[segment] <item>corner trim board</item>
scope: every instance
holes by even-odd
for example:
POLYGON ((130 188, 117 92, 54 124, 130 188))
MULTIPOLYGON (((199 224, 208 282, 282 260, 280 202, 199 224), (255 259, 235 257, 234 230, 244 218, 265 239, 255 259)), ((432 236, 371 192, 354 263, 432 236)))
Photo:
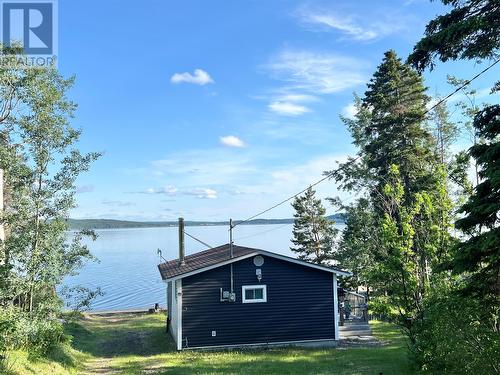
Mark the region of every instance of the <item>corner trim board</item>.
POLYGON ((182 350, 182 302, 183 298, 182 291, 182 279, 180 279, 176 281, 177 286, 176 287, 176 291, 178 299, 177 308, 178 321, 177 328, 177 350, 182 350))
POLYGON ((334 325, 334 335, 336 340, 339 340, 339 324, 338 307, 338 303, 337 282, 337 275, 333 273, 333 300, 334 310, 333 315, 334 325))

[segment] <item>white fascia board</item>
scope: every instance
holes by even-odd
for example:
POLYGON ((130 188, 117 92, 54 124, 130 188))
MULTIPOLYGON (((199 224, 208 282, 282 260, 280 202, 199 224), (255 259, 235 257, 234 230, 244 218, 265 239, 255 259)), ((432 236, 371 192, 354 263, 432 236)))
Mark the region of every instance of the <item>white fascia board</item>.
POLYGON ((286 261, 313 268, 321 270, 343 276, 352 276, 352 273, 346 271, 333 269, 329 267, 315 264, 304 261, 290 257, 279 254, 274 253, 263 250, 259 250, 259 253, 265 255, 286 261))
POLYGON ((263 250, 256 250, 255 252, 242 256, 233 258, 216 264, 195 270, 170 278, 164 280, 169 281, 174 281, 180 279, 203 272, 229 264, 261 254, 274 258, 279 259, 308 267, 313 268, 332 273, 337 275, 344 276, 352 276, 352 273, 346 271, 334 269, 326 266, 318 265, 314 264, 290 257, 270 252, 263 250))
POLYGON ((254 256, 259 254, 256 251, 255 253, 251 253, 244 256, 238 257, 233 258, 226 261, 202 268, 188 272, 171 278, 165 279, 167 281, 173 281, 177 280, 193 275, 213 269, 241 260, 254 256))

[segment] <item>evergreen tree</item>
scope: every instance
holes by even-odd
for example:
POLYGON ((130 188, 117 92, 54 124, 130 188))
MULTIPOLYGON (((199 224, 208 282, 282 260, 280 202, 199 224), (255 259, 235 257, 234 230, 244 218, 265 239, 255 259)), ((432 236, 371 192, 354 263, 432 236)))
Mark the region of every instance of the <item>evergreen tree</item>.
POLYGON ((493 58, 498 57, 498 47, 500 43, 500 2, 496 0, 441 0, 444 5, 451 5, 452 9, 446 14, 438 16, 427 24, 425 35, 415 46, 413 53, 409 56, 409 60, 418 70, 423 70, 427 67, 433 67, 435 57, 444 62, 450 60, 462 59, 493 58))
MULTIPOLYGON (((449 150, 450 146, 455 142, 459 134, 459 130, 456 124, 450 120, 450 115, 445 103, 440 103, 432 110, 432 120, 435 143, 436 153, 439 157, 440 163, 444 165, 450 163, 450 158, 451 156, 449 150)), ((438 96, 437 100, 441 100, 438 96)))
POLYGON ((354 204, 340 207, 346 214, 346 226, 342 233, 337 250, 334 255, 334 259, 341 268, 349 270, 353 275, 342 279, 342 285, 347 288, 352 289, 359 290, 359 288, 365 288, 368 298, 370 293, 372 281, 371 280, 372 268, 374 264, 374 254, 379 243, 374 218, 373 210, 370 205, 370 201, 364 198, 360 198, 354 204))
MULTIPOLYGON (((478 109, 473 101, 465 107, 465 119, 474 114, 472 133, 474 143, 469 153, 481 168, 476 168, 477 184, 472 195, 460 210, 465 216, 456 222, 456 226, 466 234, 450 262, 446 262, 458 277, 457 284, 461 293, 457 295, 456 288, 442 288, 428 302, 426 308, 426 318, 420 328, 415 349, 419 363, 427 368, 452 373, 476 374, 479 368, 485 373, 500 373, 497 358, 500 351, 500 319, 499 282, 500 264, 499 201, 499 125, 500 111, 498 105, 478 109)), ((462 59, 497 59, 500 45, 500 3, 496 0, 441 0, 444 4, 453 6, 447 14, 438 16, 427 25, 426 34, 417 44, 408 61, 421 71, 428 67, 433 68, 435 58, 444 61, 462 59)), ((492 91, 500 89, 500 82, 495 82, 492 91)), ((453 84, 461 83, 452 79, 453 84)), ((464 162, 464 153, 460 157, 464 162)))
MULTIPOLYGON (((484 109, 477 114, 474 122, 474 126, 480 136, 484 138, 485 142, 472 146, 469 152, 479 165, 481 182, 474 188, 474 192, 460 210, 466 216, 456 221, 456 226, 470 237, 458 246, 453 265, 454 272, 460 274, 465 273, 467 277, 464 292, 500 306, 500 105, 494 105, 484 109)), ((500 322, 498 327, 500 331, 500 322)))
POLYGON ((360 259, 368 263, 362 274, 364 282, 368 282, 373 290, 370 307, 372 311, 387 315, 396 320, 405 328, 410 338, 414 343, 416 322, 423 319, 424 302, 438 276, 431 271, 444 259, 449 259, 450 230, 452 205, 448 195, 447 173, 441 162, 436 141, 429 130, 425 113, 428 100, 421 76, 407 64, 402 63, 393 51, 388 51, 370 81, 364 97, 357 100, 357 113, 354 119, 345 121, 359 150, 356 163, 348 162, 338 178, 343 188, 365 196, 368 203, 363 206, 368 212, 358 212, 361 206, 350 211, 356 216, 347 221, 338 254, 352 267, 360 259), (368 225, 362 229, 360 221, 364 218, 368 225))
POLYGON ((435 163, 435 155, 432 148, 433 140, 431 135, 424 126, 425 120, 424 112, 428 101, 423 83, 422 77, 408 65, 402 63, 394 51, 389 51, 384 54, 384 58, 371 79, 362 102, 370 110, 370 120, 364 129, 365 145, 363 155, 368 169, 378 182, 378 187, 374 197, 375 201, 385 183, 392 165, 398 165, 407 197, 420 189, 426 184, 430 174, 429 166, 435 163))
POLYGON ((319 199, 315 198, 315 192, 311 187, 301 196, 296 197, 292 205, 295 210, 294 219, 293 236, 292 243, 296 246, 291 248, 292 251, 298 254, 298 258, 304 260, 319 264, 324 264, 331 260, 333 256, 335 243, 335 238, 337 231, 334 226, 335 223, 325 216, 326 210, 319 199))

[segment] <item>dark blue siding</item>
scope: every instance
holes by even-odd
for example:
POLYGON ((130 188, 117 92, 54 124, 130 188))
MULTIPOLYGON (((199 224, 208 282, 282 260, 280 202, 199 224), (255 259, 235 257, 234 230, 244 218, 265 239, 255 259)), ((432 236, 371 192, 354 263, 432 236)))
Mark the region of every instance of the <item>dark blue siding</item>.
POLYGON ((233 264, 234 282, 234 289, 236 293, 236 303, 220 302, 220 288, 230 290, 230 265, 224 266, 182 279, 183 299, 182 328, 183 346, 195 347, 200 346, 225 345, 323 339, 334 339, 333 278, 331 273, 270 257, 264 256, 265 262, 263 266, 257 267, 253 264, 253 258, 246 259, 233 264), (242 285, 259 285, 255 272, 257 268, 261 268, 263 277, 261 283, 267 285, 267 303, 242 303, 242 285), (216 337, 211 337, 212 331, 216 331, 216 337))

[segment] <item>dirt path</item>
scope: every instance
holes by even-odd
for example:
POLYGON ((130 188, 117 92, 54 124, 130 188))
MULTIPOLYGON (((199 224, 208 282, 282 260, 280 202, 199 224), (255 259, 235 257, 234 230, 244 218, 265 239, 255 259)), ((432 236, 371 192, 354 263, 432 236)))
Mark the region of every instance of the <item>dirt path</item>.
POLYGON ((82 375, 105 374, 113 375, 131 371, 135 373, 148 374, 153 374, 165 369, 164 361, 155 356, 173 351, 172 344, 168 344, 168 338, 165 334, 164 322, 165 316, 159 314, 155 316, 142 313, 120 313, 118 314, 93 314, 87 315, 79 321, 79 326, 75 327, 73 345, 76 349, 89 354, 91 358, 81 365, 81 370, 77 373, 82 375))
POLYGON ((101 374, 112 375, 119 374, 121 371, 111 368, 111 358, 97 358, 90 361, 85 364, 82 371, 77 373, 83 375, 90 375, 101 374))

